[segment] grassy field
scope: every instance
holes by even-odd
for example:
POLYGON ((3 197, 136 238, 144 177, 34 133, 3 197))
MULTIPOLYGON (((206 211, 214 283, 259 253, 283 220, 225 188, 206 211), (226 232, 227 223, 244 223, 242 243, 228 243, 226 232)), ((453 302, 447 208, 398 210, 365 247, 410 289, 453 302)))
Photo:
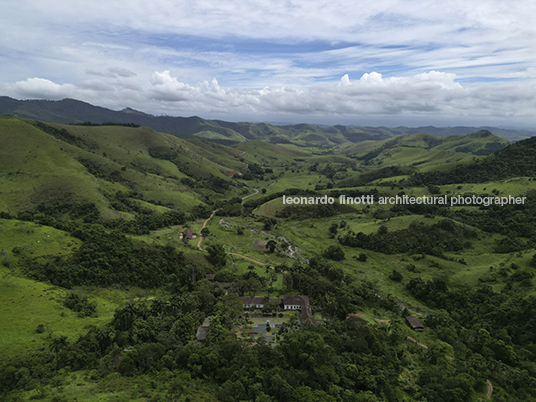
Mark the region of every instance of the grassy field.
POLYGON ((90 300, 97 302, 97 317, 79 318, 74 312, 62 305, 62 299, 68 292, 64 289, 55 287, 21 277, 6 276, 8 270, 4 267, 0 267, 0 356, 6 357, 29 352, 48 347, 52 337, 67 336, 70 342, 74 342, 78 336, 87 332, 87 327, 93 325, 101 326, 111 320, 114 311, 118 306, 117 302, 112 302, 100 297, 91 297, 90 300), (36 329, 39 324, 44 326, 45 332, 37 334, 36 329))

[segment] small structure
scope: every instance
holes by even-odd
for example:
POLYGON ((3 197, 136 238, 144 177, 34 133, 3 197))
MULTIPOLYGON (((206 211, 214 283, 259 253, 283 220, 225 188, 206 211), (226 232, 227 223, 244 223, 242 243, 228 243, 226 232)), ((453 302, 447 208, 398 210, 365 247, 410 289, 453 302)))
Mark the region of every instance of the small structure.
POLYGON ((215 278, 215 274, 206 274, 206 279, 213 282, 215 278))
POLYGON ((418 331, 420 332, 424 330, 424 326, 421 321, 417 318, 413 316, 407 316, 406 319, 413 330, 418 331))
POLYGON ((196 334, 196 338, 200 341, 205 341, 207 338, 210 331, 210 323, 211 317, 206 317, 202 325, 198 327, 196 334))
POLYGON ((185 229, 183 233, 183 238, 186 239, 192 239, 193 237, 193 233, 192 229, 185 229))

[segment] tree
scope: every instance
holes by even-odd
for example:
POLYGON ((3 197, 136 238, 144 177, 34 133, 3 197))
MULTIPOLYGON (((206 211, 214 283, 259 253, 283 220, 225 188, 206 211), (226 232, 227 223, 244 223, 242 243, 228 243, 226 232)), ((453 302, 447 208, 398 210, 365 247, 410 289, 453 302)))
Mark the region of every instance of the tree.
POLYGON ((399 271, 395 270, 393 270, 389 277, 391 280, 395 281, 400 282, 403 280, 403 276, 399 271))
POLYGON ((343 260, 345 256, 344 252, 340 246, 334 244, 329 246, 325 251, 324 249, 323 255, 324 257, 335 261, 339 261, 343 260))
POLYGON ((49 347, 51 351, 57 353, 64 348, 69 345, 69 343, 66 336, 62 335, 62 336, 53 339, 49 347))
POLYGON ((334 238, 336 236, 339 225, 336 223, 332 223, 329 229, 329 236, 330 238, 334 238))
POLYGON ((207 247, 207 251, 209 255, 208 258, 211 263, 217 267, 222 267, 226 265, 226 254, 222 244, 212 244, 207 247))
POLYGON ((273 253, 278 243, 273 240, 269 240, 266 245, 267 248, 269 249, 270 253, 273 253))
POLYGON ((210 231, 207 227, 203 227, 205 228, 201 229, 201 235, 204 237, 206 237, 210 235, 210 231))

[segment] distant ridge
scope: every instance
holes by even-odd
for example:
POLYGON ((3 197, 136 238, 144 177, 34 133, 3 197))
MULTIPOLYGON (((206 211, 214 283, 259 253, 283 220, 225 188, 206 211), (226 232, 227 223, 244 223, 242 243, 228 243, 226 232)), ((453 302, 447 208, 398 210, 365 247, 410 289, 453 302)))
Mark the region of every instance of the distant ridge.
POLYGON ((276 143, 290 143, 300 146, 330 147, 347 143, 356 143, 368 140, 383 140, 397 135, 425 133, 437 136, 463 135, 482 130, 487 130, 498 136, 512 141, 516 141, 536 135, 536 132, 525 130, 503 129, 491 127, 452 127, 440 128, 432 126, 410 128, 402 126, 393 128, 383 127, 358 127, 337 125, 331 126, 319 126, 310 124, 278 125, 263 123, 229 122, 218 120, 208 120, 195 116, 188 117, 156 116, 127 107, 120 111, 116 111, 93 105, 79 100, 67 98, 59 101, 43 100, 18 100, 5 96, 0 96, 0 115, 10 115, 61 124, 89 122, 96 123, 132 123, 152 128, 160 132, 171 134, 181 138, 195 137, 227 145, 253 140, 261 140, 276 143))

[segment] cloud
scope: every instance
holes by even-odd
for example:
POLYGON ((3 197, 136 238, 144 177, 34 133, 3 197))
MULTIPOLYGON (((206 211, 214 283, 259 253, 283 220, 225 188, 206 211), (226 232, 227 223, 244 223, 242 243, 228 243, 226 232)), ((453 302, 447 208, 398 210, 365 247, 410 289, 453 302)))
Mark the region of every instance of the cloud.
POLYGON ((534 106, 533 88, 496 86, 474 89, 467 89, 457 82, 454 74, 435 71, 404 77, 384 77, 377 72, 365 73, 359 80, 351 81, 348 75, 344 75, 340 81, 329 84, 315 85, 305 88, 282 87, 278 88, 267 87, 261 90, 240 91, 221 88, 216 79, 193 86, 180 82, 177 77, 172 77, 169 71, 154 73, 151 81, 152 87, 148 89, 152 99, 166 104, 164 108, 168 109, 174 104, 182 110, 196 110, 208 113, 226 113, 239 111, 257 116, 276 113, 282 115, 298 114, 305 115, 330 116, 336 119, 346 116, 428 114, 442 114, 454 118, 471 114, 483 117, 497 114, 498 103, 508 97, 509 107, 502 107, 504 116, 530 115, 530 111, 534 106))
POLYGON ((405 76, 386 76, 374 71, 364 74, 358 79, 351 80, 347 73, 338 80, 307 86, 285 86, 248 90, 240 90, 222 87, 216 78, 199 82, 194 85, 184 82, 168 70, 153 72, 146 80, 144 85, 135 86, 107 84, 106 77, 76 84, 58 84, 44 78, 33 78, 18 82, 7 87, 10 96, 22 98, 33 97, 51 99, 70 97, 82 99, 95 104, 120 109, 127 106, 157 114, 185 115, 196 114, 208 118, 243 119, 245 115, 248 120, 263 120, 268 116, 285 121, 292 119, 323 121, 348 124, 357 120, 373 116, 388 118, 392 121, 413 116, 429 122, 433 119, 459 121, 463 119, 480 119, 482 125, 498 118, 531 118, 536 108, 536 85, 501 84, 467 88, 459 83, 455 74, 435 71, 405 76))
POLYGON ((19 81, 12 85, 12 91, 20 95, 17 95, 24 98, 41 98, 55 100, 72 96, 75 93, 76 89, 72 84, 62 84, 64 85, 57 84, 49 80, 41 78, 30 78, 24 81, 19 81))

